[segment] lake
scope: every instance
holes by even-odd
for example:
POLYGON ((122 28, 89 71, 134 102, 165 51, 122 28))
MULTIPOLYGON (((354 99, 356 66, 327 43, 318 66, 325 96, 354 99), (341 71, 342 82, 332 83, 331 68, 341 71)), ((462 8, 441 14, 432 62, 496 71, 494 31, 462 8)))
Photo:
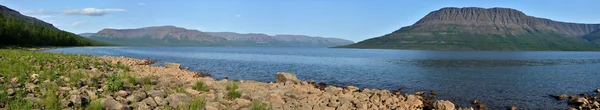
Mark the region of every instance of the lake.
POLYGON ((407 50, 357 49, 322 48, 252 47, 78 47, 76 48, 62 48, 45 51, 62 53, 119 56, 154 60, 158 60, 157 65, 162 65, 166 62, 174 62, 181 63, 183 67, 189 67, 191 71, 198 71, 211 74, 213 78, 220 79, 225 78, 243 80, 254 80, 266 82, 275 82, 275 72, 295 72, 300 80, 313 80, 339 86, 351 85, 363 88, 370 88, 394 90, 403 87, 402 93, 413 93, 417 91, 434 91, 438 93, 437 99, 450 100, 461 107, 472 106, 471 102, 476 99, 492 108, 505 108, 514 105, 520 108, 566 109, 566 101, 560 102, 551 98, 547 94, 573 94, 588 93, 600 87, 600 52, 520 51, 441 51, 407 50))

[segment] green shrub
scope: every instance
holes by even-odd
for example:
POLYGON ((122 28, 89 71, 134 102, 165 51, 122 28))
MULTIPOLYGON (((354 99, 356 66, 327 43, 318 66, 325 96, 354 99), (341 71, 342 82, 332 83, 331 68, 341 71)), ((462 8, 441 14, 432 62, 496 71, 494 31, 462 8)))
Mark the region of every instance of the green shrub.
POLYGON ((112 73, 107 76, 107 84, 106 84, 108 87, 108 91, 114 91, 121 90, 123 87, 123 80, 122 76, 116 73, 112 73))
POLYGON ((237 82, 230 82, 230 83, 226 85, 226 90, 228 91, 227 94, 227 98, 231 100, 237 98, 241 97, 241 93, 238 91, 237 90, 239 87, 239 83, 237 82))
POLYGON ((205 85, 203 81, 197 81, 193 87, 192 87, 194 90, 206 92, 210 90, 205 86, 205 85))
POLYGON ((203 108, 205 104, 205 100, 197 97, 196 97, 192 98, 192 99, 187 106, 185 106, 178 109, 182 110, 199 110, 203 109, 203 108))
POLYGON ((44 95, 44 98, 41 103, 45 108, 45 109, 54 110, 59 110, 60 108, 59 99, 57 94, 58 88, 59 87, 55 84, 47 84, 43 87, 45 87, 47 91, 44 95))
POLYGON ((33 107, 33 103, 29 101, 19 98, 13 100, 8 103, 8 109, 11 110, 31 110, 33 107))
POLYGON ((267 103, 263 103, 258 101, 253 101, 251 107, 250 106, 251 110, 272 110, 272 106, 271 105, 267 103))
POLYGON ((104 110, 104 106, 101 102, 100 100, 95 100, 91 102, 90 102, 85 109, 86 110, 104 110))

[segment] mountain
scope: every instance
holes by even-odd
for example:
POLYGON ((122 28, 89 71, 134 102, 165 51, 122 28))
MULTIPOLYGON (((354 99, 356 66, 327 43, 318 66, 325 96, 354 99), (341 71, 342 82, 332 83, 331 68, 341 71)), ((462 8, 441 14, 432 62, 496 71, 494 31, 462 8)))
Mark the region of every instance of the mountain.
POLYGON ((90 40, 69 32, 63 31, 55 27, 51 24, 38 19, 20 14, 19 12, 4 6, 0 5, 0 47, 9 46, 29 47, 44 46, 81 46, 104 45, 108 45, 103 43, 90 40))
POLYGON ((143 46, 225 46, 230 44, 226 39, 219 37, 213 36, 206 33, 195 30, 190 30, 178 27, 172 26, 157 26, 155 27, 150 27, 135 29, 104 29, 91 36, 90 38, 96 40, 115 44, 120 45, 143 46))
POLYGON ((95 34, 96 33, 81 33, 77 35, 87 38, 88 38, 95 34))
POLYGON ((597 45, 599 45, 600 43, 600 29, 596 30, 582 37, 585 39, 597 45))
MULTIPOLYGON (((135 29, 104 29, 90 36, 89 38, 100 41, 121 45, 148 46, 250 46, 289 47, 325 47, 345 45, 352 44, 352 41, 334 38, 330 38, 314 37, 302 35, 278 35, 272 36, 259 33, 251 33, 245 34, 230 32, 203 32, 196 30, 190 30, 173 26, 156 26, 154 27, 150 27, 135 29)), ((86 35, 80 34, 84 36, 86 35)))
POLYGON ((448 50, 600 50, 598 46, 581 37, 600 28, 600 24, 591 24, 571 23, 555 21, 548 19, 529 16, 518 10, 507 8, 487 8, 467 7, 465 8, 444 8, 430 13, 411 26, 403 27, 389 34, 382 36, 365 40, 357 43, 339 47, 354 48, 375 48, 398 49, 448 50))
POLYGON ((353 41, 336 38, 331 38, 315 37, 303 35, 280 35, 270 36, 265 34, 259 33, 253 33, 243 34, 231 32, 206 32, 214 36, 222 37, 232 42, 232 46, 274 46, 297 47, 328 47, 335 46, 346 45, 354 43, 353 41))

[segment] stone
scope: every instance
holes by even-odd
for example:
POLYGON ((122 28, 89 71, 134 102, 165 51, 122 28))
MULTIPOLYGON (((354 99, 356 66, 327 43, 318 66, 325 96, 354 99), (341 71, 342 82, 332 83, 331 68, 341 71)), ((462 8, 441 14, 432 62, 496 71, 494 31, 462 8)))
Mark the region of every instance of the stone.
POLYGON ((100 99, 102 104, 106 107, 103 108, 110 110, 129 110, 129 107, 125 106, 122 104, 113 99, 109 98, 103 98, 105 99, 100 99))
POLYGON ((181 93, 177 93, 169 95, 166 99, 170 107, 176 108, 184 104, 189 104, 187 103, 191 100, 191 96, 190 98, 187 94, 181 93))
POLYGON ((71 95, 70 98, 70 102, 76 105, 80 106, 82 104, 82 100, 80 95, 74 94, 76 95, 71 95))
POLYGON ((99 98, 98 97, 95 92, 87 90, 86 92, 88 96, 91 100, 95 100, 99 98))
POLYGON ((480 110, 486 110, 487 108, 488 107, 484 104, 478 104, 476 107, 480 110))
POLYGON ((32 97, 28 96, 29 97, 25 97, 24 99, 29 101, 33 103, 39 103, 43 100, 41 99, 36 97, 32 97))
POLYGON ((434 109, 439 110, 455 110, 455 106, 452 102, 445 100, 438 100, 436 101, 435 101, 433 105, 434 109))
POLYGON ((408 104, 409 108, 420 108, 424 106, 424 104, 421 100, 421 96, 415 95, 408 95, 407 98, 406 103, 408 104))
POLYGON ((153 98, 149 97, 141 101, 142 102, 146 104, 147 105, 148 105, 153 108, 158 106, 158 105, 154 100, 153 98))
POLYGON ((296 78, 298 77, 293 73, 281 72, 277 72, 276 75, 276 82, 279 83, 284 83, 288 82, 297 83, 300 81, 296 78))
POLYGON ((587 99, 577 96, 572 96, 570 100, 567 102, 570 104, 576 105, 580 106, 578 105, 583 105, 589 103, 587 99))
POLYGON ((123 97, 127 97, 128 93, 127 91, 121 90, 116 92, 115 91, 114 96, 117 97, 118 96, 123 97))
POLYGON ((517 110, 519 109, 515 106, 511 106, 509 110, 517 110))
POLYGON ((167 102, 164 98, 160 97, 155 97, 153 98, 155 102, 156 102, 158 106, 162 106, 167 104, 167 102))
POLYGON ((564 100, 568 98, 568 95, 564 94, 560 94, 562 95, 549 95, 552 97, 556 99, 557 100, 564 100))
POLYGON ((18 83, 18 78, 16 77, 12 78, 11 78, 10 82, 14 84, 14 83, 18 83))
POLYGON ((282 98, 282 97, 276 94, 269 94, 269 102, 273 104, 284 104, 285 102, 282 98))
POLYGON ((135 97, 134 98, 138 101, 139 101, 143 99, 147 98, 147 96, 146 92, 142 91, 136 91, 134 92, 130 95, 135 97))
POLYGON ((203 108, 206 110, 219 110, 219 109, 210 105, 207 105, 203 108))
POLYGON ((151 90, 146 92, 147 94, 148 95, 152 97, 165 97, 165 94, 161 91, 155 90, 151 90))
POLYGON ((247 107, 251 105, 253 103, 251 101, 244 99, 238 98, 234 100, 235 104, 236 105, 240 107, 247 107))
POLYGON ((329 86, 325 88, 325 92, 333 95, 336 94, 337 94, 343 90, 340 88, 338 88, 334 86, 329 86))
POLYGON ((191 88, 187 88, 186 90, 185 88, 185 92, 189 94, 194 95, 200 94, 200 92, 195 90, 191 88))
POLYGON ((153 109, 151 107, 142 102, 137 102, 139 103, 135 103, 135 107, 133 107, 137 110, 148 110, 153 109))
POLYGON ((7 93, 9 96, 13 96, 15 94, 15 90, 11 88, 12 89, 8 89, 7 92, 7 93))
POLYGON ((114 99, 117 101, 122 104, 128 104, 129 103, 129 99, 128 101, 127 99, 120 96, 118 96, 114 99))
POLYGON ((473 100, 472 104, 478 104, 479 103, 479 99, 474 99, 476 100, 473 100))
POLYGON ((40 76, 37 74, 33 74, 29 76, 33 79, 36 79, 40 76))
POLYGON ((179 63, 175 63, 165 62, 165 68, 173 68, 180 69, 180 65, 181 66, 179 63))
POLYGON ((596 92, 600 93, 600 89, 596 89, 596 92))
POLYGON ((344 89, 351 92, 357 91, 360 89, 354 86, 346 86, 344 89))

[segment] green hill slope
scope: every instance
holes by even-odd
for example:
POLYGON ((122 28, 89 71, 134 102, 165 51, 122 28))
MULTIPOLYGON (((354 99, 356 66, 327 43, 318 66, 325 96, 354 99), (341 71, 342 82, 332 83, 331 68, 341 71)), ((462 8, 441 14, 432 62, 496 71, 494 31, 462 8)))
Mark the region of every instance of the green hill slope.
POLYGON ((34 18, 22 15, 17 12, 13 10, 0 5, 0 47, 7 46, 31 47, 42 46, 85 46, 106 45, 106 44, 98 42, 84 38, 72 33, 60 30, 56 28, 50 24, 34 18))

